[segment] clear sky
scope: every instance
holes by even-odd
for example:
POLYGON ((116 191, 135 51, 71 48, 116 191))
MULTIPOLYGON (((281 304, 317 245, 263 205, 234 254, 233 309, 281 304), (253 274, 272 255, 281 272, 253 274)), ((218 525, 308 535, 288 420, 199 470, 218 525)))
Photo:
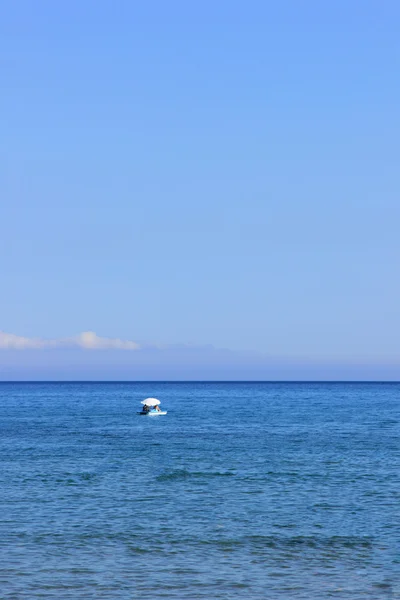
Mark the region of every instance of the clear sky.
MULTIPOLYGON (((400 201, 399 197, 400 117, 400 4, 395 1, 240 0, 165 1, 95 0, 4 0, 0 13, 1 92, 0 97, 0 330, 24 338, 64 340, 87 331, 148 347, 190 344, 196 349, 209 345, 234 351, 251 365, 251 355, 276 359, 341 364, 400 365, 400 201)), ((39 359, 62 361, 58 342, 51 347, 16 352, 3 336, 0 370, 14 360, 14 375, 39 359)), ((198 360, 186 347, 168 353, 178 379, 180 362, 198 360)), ((204 362, 218 375, 214 350, 201 350, 204 362)), ((140 351, 118 348, 114 356, 139 356, 140 351)), ((227 360, 224 379, 238 367, 227 360)), ((291 367, 284 368, 279 378, 292 377, 291 367)), ((157 377, 157 359, 147 375, 157 377)), ((82 345, 74 340, 75 351, 82 357, 82 345)))

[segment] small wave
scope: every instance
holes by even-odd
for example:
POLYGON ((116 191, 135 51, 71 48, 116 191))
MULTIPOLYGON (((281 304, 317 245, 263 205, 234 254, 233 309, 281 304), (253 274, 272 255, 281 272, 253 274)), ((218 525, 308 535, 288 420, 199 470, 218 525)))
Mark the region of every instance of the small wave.
POLYGON ((87 472, 82 472, 84 473, 80 473, 79 476, 82 480, 87 481, 89 481, 96 478, 96 474, 95 473, 87 472))
POLYGON ((27 484, 40 482, 46 484, 60 484, 69 486, 74 485, 78 485, 83 482, 89 482, 97 478, 97 473, 88 472, 74 473, 67 472, 60 474, 61 473, 56 474, 52 473, 46 474, 39 473, 22 479, 22 484, 27 484))
MULTIPOLYGON (((373 544, 372 538, 359 536, 279 536, 272 535, 268 536, 261 536, 256 535, 237 538, 231 538, 194 540, 186 539, 185 544, 192 545, 209 546, 226 551, 246 548, 253 552, 257 553, 269 549, 300 551, 304 549, 315 549, 319 551, 327 550, 342 551, 349 549, 358 550, 372 548, 373 544)), ((179 545, 183 540, 175 540, 179 545)), ((170 540, 169 543, 175 543, 170 540)))
POLYGON ((163 473, 157 476, 155 480, 160 482, 169 481, 177 481, 194 478, 202 478, 225 477, 229 477, 235 474, 231 472, 191 472, 187 470, 183 469, 163 473))
POLYGON ((139 546, 128 545, 128 549, 131 553, 139 555, 148 554, 154 554, 155 552, 153 547, 143 548, 145 547, 139 546))

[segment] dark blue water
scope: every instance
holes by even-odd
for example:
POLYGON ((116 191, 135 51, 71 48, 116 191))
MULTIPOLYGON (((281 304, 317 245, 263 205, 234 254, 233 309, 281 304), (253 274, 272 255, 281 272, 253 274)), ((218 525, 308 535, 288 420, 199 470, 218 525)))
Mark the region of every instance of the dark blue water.
POLYGON ((400 598, 399 384, 174 384, 0 384, 0 599, 110 599, 247 599, 400 598), (154 418, 135 415, 141 400, 149 395, 159 397, 168 415, 154 418))

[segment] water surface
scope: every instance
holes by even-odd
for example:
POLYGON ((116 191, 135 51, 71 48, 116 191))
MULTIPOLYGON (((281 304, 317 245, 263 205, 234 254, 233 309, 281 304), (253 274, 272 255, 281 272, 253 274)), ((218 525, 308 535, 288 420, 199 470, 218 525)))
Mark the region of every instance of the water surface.
POLYGON ((399 413, 400 384, 288 384, 206 383, 36 384, 0 384, 0 598, 5 599, 109 600, 206 599, 318 599, 332 597, 351 599, 400 598, 399 413), (159 397, 168 416, 152 418, 135 415, 142 399, 148 396, 159 397))

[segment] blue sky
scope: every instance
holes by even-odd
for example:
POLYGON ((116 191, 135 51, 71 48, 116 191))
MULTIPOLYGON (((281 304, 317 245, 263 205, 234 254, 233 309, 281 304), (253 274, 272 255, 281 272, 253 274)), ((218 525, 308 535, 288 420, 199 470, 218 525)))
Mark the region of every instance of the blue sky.
MULTIPOLYGON (((22 338, 65 340, 91 330, 101 337, 132 341, 140 346, 139 352, 115 349, 113 357, 124 363, 145 361, 144 353, 154 354, 145 378, 159 378, 159 346, 177 379, 180 365, 187 360, 195 377, 199 359, 186 345, 202 350, 203 376, 236 373, 239 364, 248 366, 249 378, 273 378, 274 368, 280 379, 296 377, 293 361, 327 369, 350 368, 354 375, 379 371, 400 364, 399 193, 399 4, 395 2, 319 2, 151 1, 143 3, 96 0, 60 2, 19 0, 2 4, 0 23, 1 74, 0 237, 0 330, 22 338)), ((0 351, 0 378, 34 372, 36 360, 49 367, 63 362, 60 347, 14 351, 9 345, 0 351)), ((77 357, 69 372, 88 373, 91 360, 104 375, 105 348, 101 359, 77 345, 67 351, 77 357)))

